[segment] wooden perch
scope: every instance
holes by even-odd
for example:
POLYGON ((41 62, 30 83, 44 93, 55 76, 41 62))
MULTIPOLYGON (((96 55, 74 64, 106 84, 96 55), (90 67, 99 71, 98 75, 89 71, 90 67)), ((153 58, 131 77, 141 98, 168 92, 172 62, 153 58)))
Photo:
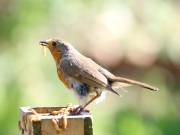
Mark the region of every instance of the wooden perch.
POLYGON ((35 108, 27 107, 21 107, 20 110, 20 116, 19 127, 21 131, 21 135, 93 135, 92 122, 91 114, 88 112, 84 112, 83 114, 79 115, 52 115, 51 113, 54 111, 58 111, 66 107, 39 107, 35 108))

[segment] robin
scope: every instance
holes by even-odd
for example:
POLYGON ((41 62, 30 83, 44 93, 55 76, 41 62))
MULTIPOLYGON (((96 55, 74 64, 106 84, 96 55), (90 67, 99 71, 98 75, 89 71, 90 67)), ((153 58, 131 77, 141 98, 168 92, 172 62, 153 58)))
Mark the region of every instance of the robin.
POLYGON ((133 85, 139 86, 153 91, 157 91, 159 89, 150 85, 140 82, 122 77, 118 76, 116 76, 110 72, 106 69, 102 67, 91 59, 83 55, 76 50, 71 44, 66 42, 62 40, 53 39, 49 39, 45 41, 40 41, 40 45, 47 47, 50 51, 54 59, 56 64, 57 72, 59 78, 64 84, 67 88, 72 89, 75 93, 83 102, 81 105, 82 110, 83 109, 93 101, 99 97, 101 96, 104 91, 109 91, 115 94, 119 95, 117 91, 117 89, 121 88, 122 84, 133 85))

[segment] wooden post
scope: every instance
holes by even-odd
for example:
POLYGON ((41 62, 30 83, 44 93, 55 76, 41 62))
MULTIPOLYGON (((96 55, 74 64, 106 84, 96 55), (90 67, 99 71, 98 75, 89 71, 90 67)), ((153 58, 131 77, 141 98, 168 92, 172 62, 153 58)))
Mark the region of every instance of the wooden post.
POLYGON ((21 131, 21 135, 93 135, 92 123, 92 119, 91 114, 86 112, 86 113, 82 115, 66 116, 66 117, 58 115, 50 115, 51 112, 56 111, 57 111, 63 108, 64 107, 39 107, 35 108, 27 107, 21 107, 20 110, 20 116, 19 127, 21 131))

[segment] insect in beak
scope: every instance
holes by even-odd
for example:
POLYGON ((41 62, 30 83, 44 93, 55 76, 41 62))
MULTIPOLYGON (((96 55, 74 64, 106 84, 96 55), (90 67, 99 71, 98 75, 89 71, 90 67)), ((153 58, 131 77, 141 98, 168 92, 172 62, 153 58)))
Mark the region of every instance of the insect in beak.
POLYGON ((46 46, 48 46, 48 42, 44 41, 40 41, 39 44, 42 46, 43 50, 43 55, 46 56, 46 46))

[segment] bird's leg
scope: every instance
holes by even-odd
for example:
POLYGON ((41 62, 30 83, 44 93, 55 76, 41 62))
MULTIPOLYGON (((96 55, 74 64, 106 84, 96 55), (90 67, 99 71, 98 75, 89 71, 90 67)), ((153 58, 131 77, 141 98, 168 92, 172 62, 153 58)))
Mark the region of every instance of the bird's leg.
POLYGON ((73 112, 73 114, 77 114, 76 115, 81 113, 89 104, 99 97, 100 97, 101 93, 98 93, 96 90, 96 95, 91 99, 84 105, 83 106, 79 106, 76 108, 75 109, 73 112))
POLYGON ((82 107, 84 109, 92 102, 96 99, 101 96, 101 93, 98 93, 96 90, 96 95, 90 100, 82 107))

